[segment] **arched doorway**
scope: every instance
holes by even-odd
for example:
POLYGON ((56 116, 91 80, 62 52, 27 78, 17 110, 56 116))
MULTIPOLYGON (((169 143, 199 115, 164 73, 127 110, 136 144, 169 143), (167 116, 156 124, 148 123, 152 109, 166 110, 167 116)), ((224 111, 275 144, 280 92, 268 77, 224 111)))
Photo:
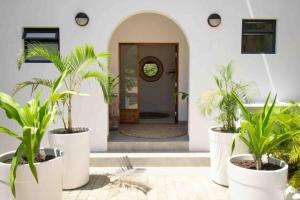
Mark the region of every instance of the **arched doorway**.
MULTIPOLYGON (((164 136, 164 130, 158 130, 163 126, 160 124, 177 124, 181 132, 170 136, 179 136, 186 135, 182 138, 187 143, 184 149, 178 149, 174 148, 174 150, 188 150, 188 133, 187 129, 188 117, 188 98, 181 98, 182 93, 188 93, 189 55, 188 43, 184 34, 178 25, 173 21, 167 17, 159 14, 151 13, 140 13, 132 16, 123 21, 115 30, 112 34, 109 45, 109 50, 112 54, 111 70, 113 74, 119 75, 120 82, 119 86, 116 90, 118 97, 117 101, 110 108, 110 124, 113 124, 112 119, 122 123, 130 123, 131 126, 127 125, 126 130, 134 124, 142 124, 147 123, 147 127, 142 127, 138 126, 136 131, 144 130, 150 128, 156 127, 155 132, 161 132, 163 142, 164 136)), ((139 138, 139 134, 134 133, 133 138, 139 138)), ((174 130, 174 126, 165 128, 174 130)), ((108 151, 111 147, 108 143, 108 151)), ((146 136, 142 134, 141 139, 146 136)), ((179 137, 174 137, 177 141, 179 137)))

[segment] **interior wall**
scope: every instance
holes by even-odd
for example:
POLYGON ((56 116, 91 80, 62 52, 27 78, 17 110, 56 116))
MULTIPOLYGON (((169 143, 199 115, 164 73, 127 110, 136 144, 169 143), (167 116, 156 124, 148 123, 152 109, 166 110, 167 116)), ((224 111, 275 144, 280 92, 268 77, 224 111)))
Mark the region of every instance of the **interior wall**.
POLYGON ((162 62, 163 66, 163 73, 159 80, 153 82, 149 82, 144 80, 140 77, 140 112, 158 112, 165 113, 174 114, 175 110, 175 102, 174 98, 175 86, 175 82, 176 78, 175 74, 169 74, 169 72, 176 70, 176 58, 175 51, 176 45, 140 45, 139 50, 140 60, 148 56, 153 56, 157 58, 162 62))

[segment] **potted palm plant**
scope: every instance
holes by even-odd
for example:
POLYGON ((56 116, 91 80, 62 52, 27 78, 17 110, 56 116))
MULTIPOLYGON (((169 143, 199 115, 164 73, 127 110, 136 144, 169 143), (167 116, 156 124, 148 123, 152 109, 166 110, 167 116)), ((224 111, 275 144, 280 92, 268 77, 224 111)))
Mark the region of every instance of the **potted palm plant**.
MULTIPOLYGON (((213 90, 209 90, 202 95, 200 103, 200 107, 202 114, 207 115, 211 115, 215 108, 218 112, 218 116, 217 114, 216 120, 219 125, 210 128, 209 131, 210 158, 211 176, 212 180, 217 183, 221 185, 228 186, 227 169, 227 160, 230 156, 230 146, 233 139, 234 135, 238 133, 237 121, 239 120, 238 105, 236 101, 232 95, 232 91, 233 92, 237 93, 240 98, 245 101, 248 99, 246 94, 249 88, 249 83, 237 82, 233 81, 233 70, 232 61, 226 66, 222 66, 219 71, 217 75, 214 76, 214 78, 217 88, 213 90)), ((248 153, 248 148, 239 141, 237 141, 236 148, 234 153, 248 153)))
POLYGON ((8 135, 20 141, 17 151, 7 153, 0 155, 0 199, 7 200, 27 200, 40 199, 47 200, 62 199, 62 173, 63 163, 62 159, 63 153, 60 149, 52 148, 40 148, 41 142, 47 129, 54 119, 57 112, 56 101, 71 93, 66 91, 60 93, 58 89, 63 81, 66 73, 63 73, 59 78, 54 81, 51 90, 51 94, 43 101, 40 100, 40 92, 36 94, 35 98, 22 106, 15 101, 12 97, 4 93, 0 92, 0 108, 5 112, 7 117, 18 124, 21 130, 21 134, 5 127, 0 126, 0 132, 8 135))
MULTIPOLYGON (((231 200, 243 199, 248 200, 252 199, 261 200, 269 199, 276 200, 284 200, 284 194, 287 184, 288 165, 284 161, 276 159, 270 155, 272 149, 295 136, 300 131, 283 131, 279 133, 274 131, 281 120, 272 117, 276 101, 276 96, 271 105, 269 105, 270 93, 261 112, 252 113, 245 108, 237 95, 233 93, 232 95, 237 102, 243 114, 244 119, 241 124, 241 130, 238 136, 242 141, 250 150, 251 154, 245 154, 232 156, 228 161, 229 191, 231 200)), ((233 141, 232 146, 232 150, 234 150, 235 144, 233 141)))
MULTIPOLYGON (((89 182, 89 164, 90 142, 90 135, 91 129, 87 127, 74 127, 72 121, 72 102, 73 94, 69 94, 59 102, 61 110, 64 127, 52 130, 48 133, 48 137, 50 146, 60 148, 64 150, 63 189, 72 189, 80 187, 89 182), (67 123, 64 116, 65 109, 67 114, 67 123)), ((101 67, 104 59, 106 60, 110 54, 107 52, 103 52, 96 54, 93 47, 89 45, 85 45, 77 47, 68 55, 66 56, 61 55, 58 51, 53 51, 49 50, 44 46, 40 44, 32 44, 32 48, 22 53, 19 59, 19 69, 27 58, 40 57, 50 60, 59 72, 67 71, 66 79, 64 82, 64 87, 70 91, 78 91, 80 85, 88 76, 92 69, 88 68, 95 64, 100 66, 96 72, 101 75, 100 84, 105 98, 106 100, 108 92, 107 85, 109 76, 105 69, 101 67), (86 69, 90 70, 88 73, 86 69)), ((48 87, 52 85, 52 81, 39 78, 35 78, 31 81, 27 81, 17 84, 16 91, 31 85, 33 90, 37 88, 39 85, 48 86, 48 87)), ((77 92, 76 95, 87 95, 82 93, 77 92)))

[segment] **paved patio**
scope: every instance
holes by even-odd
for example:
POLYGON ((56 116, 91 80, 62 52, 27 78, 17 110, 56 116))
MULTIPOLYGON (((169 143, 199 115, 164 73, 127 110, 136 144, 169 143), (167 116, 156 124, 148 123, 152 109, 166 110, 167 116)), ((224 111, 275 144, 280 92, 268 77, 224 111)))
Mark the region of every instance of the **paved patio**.
POLYGON ((175 167, 171 168, 167 167, 142 168, 138 168, 125 172, 125 169, 119 168, 91 168, 90 183, 81 188, 64 192, 64 200, 141 200, 145 199, 150 200, 228 200, 228 189, 212 182, 209 178, 209 167, 175 167))

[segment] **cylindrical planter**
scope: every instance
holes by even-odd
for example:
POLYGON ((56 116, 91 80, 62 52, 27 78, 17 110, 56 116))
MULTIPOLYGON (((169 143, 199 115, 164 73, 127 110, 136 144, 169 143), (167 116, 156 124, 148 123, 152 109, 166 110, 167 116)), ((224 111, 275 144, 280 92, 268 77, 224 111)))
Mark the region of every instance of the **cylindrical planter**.
MULTIPOLYGON (((46 148, 44 150, 47 155, 55 156, 55 158, 51 160, 35 164, 37 171, 39 183, 37 183, 33 176, 31 172, 28 164, 20 165, 18 166, 17 171, 15 184, 16 190, 16 200, 32 200, 36 199, 43 200, 61 200, 63 196, 62 195, 62 176, 63 160, 62 158, 63 152, 57 149, 52 149, 46 148)), ((10 165, 3 162, 12 158, 15 152, 10 152, 5 154, 0 155, 0 200, 15 200, 11 192, 9 181, 11 163, 10 165)))
POLYGON ((72 189, 80 187, 88 183, 89 181, 89 174, 90 152, 90 131, 92 130, 86 128, 86 131, 77 133, 67 134, 63 134, 63 129, 57 129, 53 130, 48 133, 49 142, 51 147, 59 148, 64 151, 63 166, 63 189, 72 189))
MULTIPOLYGON (((209 129, 209 133, 210 155, 210 161, 211 175, 211 179, 218 184, 225 186, 228 186, 227 167, 227 162, 230 157, 231 150, 231 146, 234 135, 234 133, 226 133, 218 131, 218 127, 213 127, 209 129)), ((236 142, 235 149, 232 155, 239 154, 249 153, 249 151, 246 145, 245 146, 237 136, 236 138, 236 142)))
POLYGON ((249 154, 243 154, 234 156, 228 160, 228 170, 229 184, 230 200, 241 200, 239 199, 247 200, 284 200, 285 190, 287 186, 287 182, 288 166, 285 162, 274 158, 267 158, 266 155, 263 159, 263 163, 271 163, 277 165, 281 167, 281 169, 268 171, 262 170, 247 169, 233 164, 232 162, 239 160, 253 160, 253 156, 249 154))

